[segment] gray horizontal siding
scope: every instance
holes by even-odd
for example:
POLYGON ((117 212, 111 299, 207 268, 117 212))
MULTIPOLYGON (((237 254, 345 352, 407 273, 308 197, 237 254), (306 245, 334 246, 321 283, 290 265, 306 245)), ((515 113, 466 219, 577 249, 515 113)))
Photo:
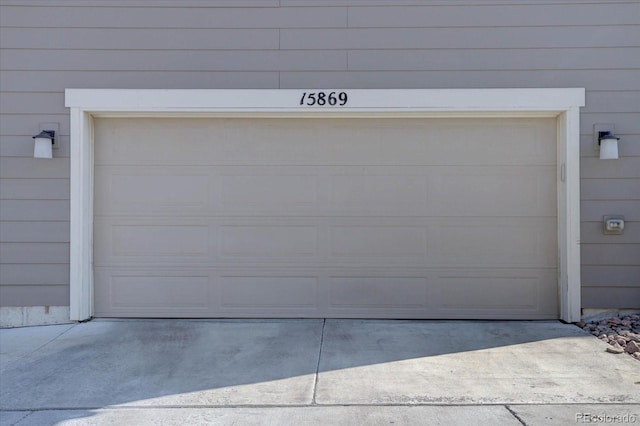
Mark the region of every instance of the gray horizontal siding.
MULTIPOLYGON (((506 49, 473 49, 463 48, 448 50, 433 49, 429 50, 381 50, 377 49, 356 51, 349 52, 349 70, 403 71, 428 68, 433 70, 538 70, 587 69, 596 69, 600 66, 599 55, 592 57, 582 55, 579 49, 568 48, 541 49, 537 47, 523 50, 510 48, 506 49)), ((638 47, 619 47, 618 48, 604 49, 601 53, 604 60, 615 60, 615 69, 637 68, 640 61, 637 56, 640 52, 638 47)))
POLYGON ((640 111, 640 91, 635 91, 629 90, 627 91, 592 91, 588 93, 586 105, 582 110, 583 113, 598 113, 606 110, 608 114, 616 113, 626 113, 630 111, 640 111))
POLYGON ((4 242, 69 242, 69 221, 57 221, 59 222, 49 221, 38 222, 32 221, 4 221, 0 223, 0 233, 4 242))
POLYGON ((7 302, 2 306, 68 306, 69 302, 69 285, 4 285, 0 287, 0 299, 7 302))
POLYGON ((616 127, 616 133, 623 135, 640 135, 640 113, 635 112, 615 113, 601 112, 599 113, 582 113, 581 116, 580 131, 582 135, 592 135, 593 131, 593 125, 599 123, 614 123, 616 127))
POLYGON ((129 7, 124 15, 120 7, 102 7, 98 16, 91 7, 51 7, 45 8, 46 15, 32 15, 27 7, 7 7, 0 20, 0 25, 11 28, 17 28, 14 23, 29 22, 32 27, 50 27, 54 21, 55 26, 62 29, 87 28, 94 26, 100 26, 100 22, 108 22, 110 28, 124 29, 131 28, 166 28, 191 30, 198 29, 278 29, 294 25, 300 28, 314 28, 343 27, 347 25, 347 11, 343 8, 333 8, 329 7, 304 9, 283 7, 270 9, 208 8, 201 8, 200 13, 194 13, 193 8, 171 8, 129 7))
POLYGON ((58 114, 66 114, 67 110, 64 106, 64 92, 54 93, 39 93, 9 92, 3 94, 0 100, 0 110, 4 115, 11 114, 49 114, 53 113, 58 114))
POLYGON ((640 200, 640 185, 637 179, 583 179, 581 182, 581 200, 640 200))
POLYGON ((41 199, 68 200, 70 195, 68 179, 15 179, 5 178, 0 181, 0 200, 7 199, 41 199))
POLYGON ((582 268, 582 283, 583 287, 624 287, 633 286, 640 278, 640 266, 586 266, 582 268))
POLYGON ((524 0, 520 2, 513 0, 493 0, 489 1, 473 0, 458 0, 454 3, 450 0, 206 0, 179 0, 179 4, 174 0, 0 0, 0 5, 6 6, 35 7, 80 7, 103 8, 109 7, 134 8, 196 8, 202 10, 217 8, 236 8, 311 7, 341 7, 352 6, 359 7, 422 6, 439 7, 456 5, 473 7, 497 5, 518 6, 541 5, 556 6, 560 4, 567 4, 572 5, 613 3, 620 4, 634 4, 636 0, 622 0, 607 2, 600 0, 532 0, 524 0))
POLYGON ((585 48, 614 47, 630 47, 639 46, 637 41, 640 37, 640 27, 636 25, 627 26, 605 26, 555 27, 551 32, 548 27, 525 27, 423 28, 364 28, 298 29, 284 29, 280 31, 280 44, 283 49, 468 49, 492 49, 499 45, 501 49, 516 48, 522 49, 531 48, 546 48, 569 47, 585 48))
POLYGON ((640 7, 637 2, 616 5, 616 12, 626 16, 616 15, 612 17, 610 6, 602 2, 594 3, 568 4, 562 1, 550 2, 529 2, 523 1, 516 4, 483 4, 468 2, 464 6, 457 2, 440 2, 443 6, 430 8, 409 6, 387 7, 363 7, 349 9, 349 27, 437 27, 446 26, 450 27, 507 26, 542 26, 609 25, 638 24, 637 16, 640 12, 640 7))
POLYGON ((63 264, 68 264, 70 259, 69 250, 69 243, 57 242, 50 243, 46 242, 20 243, 3 242, 0 246, 0 260, 1 258, 0 269, 6 264, 29 264, 33 265, 42 264, 52 264, 56 263, 63 264))
POLYGON ((69 117, 64 104, 64 88, 495 88, 524 87, 586 87, 588 104, 582 109, 580 130, 582 221, 583 307, 640 307, 640 1, 556 0, 393 0, 59 0, 0 0, 0 251, 0 298, 5 305, 51 305, 68 303, 69 117), (596 123, 614 123, 621 138, 619 161, 601 161, 593 148, 592 129, 596 123), (43 122, 60 123, 54 160, 32 159, 32 138, 43 122), (602 215, 624 214, 628 224, 624 236, 602 235, 602 215))
POLYGON ((50 49, 54 50, 63 49, 120 49, 127 50, 142 49, 163 50, 186 49, 192 50, 213 49, 242 50, 246 49, 265 50, 278 49, 279 33, 278 29, 173 29, 170 33, 165 29, 147 29, 143 32, 138 29, 78 28, 1 28, 0 37, 8 41, 3 43, 5 49, 50 49))
MULTIPOLYGON (((582 300, 588 300, 599 301, 606 300, 608 304, 607 307, 614 307, 620 309, 638 309, 638 300, 640 300, 640 287, 634 286, 623 286, 619 287, 582 287, 582 300)), ((583 302, 583 307, 589 307, 589 305, 585 306, 583 302)), ((593 305, 600 307, 603 305, 593 305)))
POLYGON ((450 0, 366 0, 280 0, 280 5, 285 6, 314 7, 327 6, 350 6, 367 7, 378 6, 389 7, 390 5, 397 6, 424 6, 439 7, 455 5, 469 6, 476 7, 482 5, 505 5, 516 6, 541 4, 545 5, 554 6, 560 4, 609 3, 614 2, 618 4, 627 3, 634 3, 634 0, 619 1, 605 2, 601 0, 524 0, 519 2, 516 0, 458 0, 454 3, 450 0))
POLYGON ((5 285, 16 285, 60 286, 68 284, 69 278, 69 269, 68 265, 60 264, 42 264, 36 265, 14 264, 4 264, 0 273, 0 277, 5 285))
MULTIPOLYGON (((582 221, 600 221, 603 214, 617 214, 624 215, 627 221, 640 221, 640 200, 607 200, 603 201, 599 200, 583 200, 581 203, 582 221)), ((616 241, 615 239, 609 238, 609 241, 616 241)))
POLYGON ((614 242, 617 244, 636 244, 640 239, 640 221, 638 220, 636 214, 636 218, 626 216, 625 231, 623 235, 614 236, 608 235, 603 235, 603 224, 600 216, 597 221, 586 221, 581 223, 581 232, 583 236, 581 239, 581 244, 610 244, 614 242))
POLYGON ((636 87, 636 83, 640 77, 640 69, 618 70, 606 70, 601 63, 596 69, 585 69, 511 70, 441 70, 381 71, 377 70, 371 71, 295 72, 284 71, 280 73, 280 88, 352 88, 356 89, 369 88, 396 88, 400 89, 413 88, 480 88, 583 87, 595 90, 623 90, 636 87))
POLYGON ((69 179, 69 158, 54 158, 49 160, 37 159, 25 157, 2 157, 0 160, 0 178, 8 178, 15 179, 22 178, 26 179, 39 178, 69 179))
MULTIPOLYGON (((505 26, 505 16, 509 16, 508 26, 514 27, 553 26, 574 26, 637 25, 638 3, 617 4, 617 15, 610 14, 610 5, 594 3, 569 5, 564 2, 550 5, 537 3, 504 5, 452 2, 436 8, 402 6, 394 7, 362 7, 347 9, 340 7, 315 7, 311 8, 285 7, 269 9, 203 8, 195 15, 191 9, 148 7, 153 6, 153 2, 138 2, 138 7, 132 2, 125 15, 119 7, 101 7, 99 16, 89 7, 44 7, 45 14, 35 16, 26 7, 7 7, 0 19, 0 26, 13 27, 16 23, 29 22, 32 27, 50 27, 53 21, 58 28, 84 28, 100 24, 95 21, 108 22, 111 28, 282 28, 294 26, 298 28, 348 27, 357 28, 429 27, 488 27, 505 26)), ((208 6, 216 3, 207 1, 208 6)), ((112 1, 106 5, 115 5, 112 1)))
MULTIPOLYGON (((618 179, 619 178, 640 178, 640 169, 638 166, 638 157, 633 156, 629 157, 622 157, 615 161, 603 161, 596 157, 581 157, 581 166, 582 178, 618 179)), ((611 121, 603 121, 608 123, 611 121)))
MULTIPOLYGON (((12 114, 2 113, 0 116, 0 136, 31 136, 39 133, 39 123, 44 122, 48 123, 55 122, 60 123, 60 134, 64 136, 69 136, 69 119, 68 113, 62 114, 12 114)), ((2 170, 0 170, 0 175, 2 174, 2 170)))
MULTIPOLYGON (((0 216, 3 222, 28 221, 66 221, 69 217, 69 202, 66 200, 41 200, 2 200, 0 207, 0 216)), ((4 232, 2 236, 4 238, 4 232)))
MULTIPOLYGON (((23 71, 3 71, 3 75, 0 81, 0 91, 16 91, 25 94, 32 91, 41 93, 48 92, 56 92, 63 93, 65 88, 112 88, 135 89, 153 89, 167 87, 179 87, 185 89, 210 88, 237 88, 254 89, 277 88, 279 84, 280 76, 279 72, 223 71, 215 72, 195 70, 190 70, 182 72, 168 72, 143 70, 139 71, 113 71, 108 73, 100 72, 68 71, 51 71, 41 70, 23 71)), ((594 81, 601 81, 594 76, 594 81)), ((621 75, 620 79, 628 78, 621 75)))
MULTIPOLYGON (((589 26, 556 27, 549 32, 547 27, 399 28, 364 28, 274 29, 221 29, 201 28, 193 29, 175 28, 170 31, 164 28, 65 28, 1 28, 0 37, 6 40, 3 44, 7 49, 51 49, 55 50, 84 49, 163 50, 247 50, 293 49, 298 50, 376 49, 494 49, 499 45, 500 49, 559 48, 590 48, 637 47, 640 34, 640 25, 608 26, 589 26)), ((353 52, 354 59, 358 59, 358 52, 353 52)))
POLYGON ((105 51, 93 50, 53 50, 35 49, 27 50, 3 49, 0 53, 0 61, 7 70, 57 70, 108 71, 116 70, 139 71, 151 70, 172 71, 187 71, 195 68, 202 71, 277 71, 285 69, 293 71, 318 70, 347 70, 347 51, 282 51, 278 50, 264 51, 257 50, 241 51, 216 50, 205 53, 178 50, 170 51, 144 50, 140 51, 118 50, 105 51))
POLYGON ((174 0, 0 0, 0 5, 27 7, 84 7, 94 9, 94 8, 115 7, 123 8, 142 7, 149 8, 164 7, 174 9, 182 7, 189 8, 207 9, 212 8, 244 8, 248 7, 257 8, 266 8, 279 7, 281 1, 277 0, 207 0, 206 3, 201 0, 179 0, 179 4, 174 0))
POLYGON ((583 264, 593 266, 597 265, 608 266, 614 265, 627 266, 637 266, 640 258, 640 244, 619 244, 614 242, 615 240, 607 244, 584 244, 581 251, 583 264))
POLYGON ((0 59, 7 71, 62 71, 69 70, 96 71, 190 71, 195 65, 199 71, 347 71, 407 71, 428 68, 432 71, 504 71, 598 69, 603 62, 613 62, 612 68, 619 70, 640 68, 640 47, 606 49, 600 54, 593 52, 587 55, 576 49, 527 49, 523 52, 516 49, 487 49, 483 51, 472 49, 461 49, 457 51, 426 50, 418 51, 406 50, 400 51, 378 50, 351 52, 336 49, 315 51, 301 50, 249 50, 245 51, 213 50, 202 52, 183 50, 162 51, 158 50, 89 50, 3 49, 0 53, 0 59))
POLYGON ((183 71, 123 70, 112 70, 108 73, 102 72, 39 70, 4 71, 0 83, 0 90, 23 92, 63 92, 65 88, 104 88, 149 89, 171 87, 188 89, 207 88, 379 88, 391 87, 393 81, 393 88, 450 88, 453 80, 461 88, 481 87, 486 88, 537 87, 587 87, 602 91, 623 91, 634 84, 640 77, 640 70, 607 70, 599 69, 577 70, 561 70, 455 71, 333 71, 327 72, 305 71, 299 72, 279 71, 211 71, 197 69, 183 71))

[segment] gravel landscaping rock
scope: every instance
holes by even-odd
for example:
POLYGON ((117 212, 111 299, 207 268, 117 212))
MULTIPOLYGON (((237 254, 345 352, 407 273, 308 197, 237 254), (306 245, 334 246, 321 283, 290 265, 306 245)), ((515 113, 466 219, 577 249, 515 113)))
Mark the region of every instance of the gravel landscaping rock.
POLYGON ((586 331, 587 331, 610 345, 607 349, 607 352, 618 354, 625 353, 640 361, 640 315, 635 314, 622 317, 614 317, 588 323, 582 322, 577 322, 576 325, 586 331))
POLYGON ((616 354, 620 354, 626 351, 620 346, 621 345, 615 344, 611 346, 609 346, 606 350, 607 352, 616 354))
POLYGON ((639 344, 636 342, 629 342, 629 343, 625 348, 625 352, 631 354, 633 354, 640 351, 640 344, 639 344))

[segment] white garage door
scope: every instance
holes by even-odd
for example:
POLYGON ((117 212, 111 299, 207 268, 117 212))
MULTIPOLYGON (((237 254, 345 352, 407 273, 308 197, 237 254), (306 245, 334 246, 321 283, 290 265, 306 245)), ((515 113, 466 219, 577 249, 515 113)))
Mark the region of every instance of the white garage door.
POLYGON ((95 207, 94 230, 95 316, 106 317, 346 317, 387 318, 558 318, 556 199, 556 119, 441 119, 391 118, 385 119, 217 118, 100 118, 95 121, 95 207))

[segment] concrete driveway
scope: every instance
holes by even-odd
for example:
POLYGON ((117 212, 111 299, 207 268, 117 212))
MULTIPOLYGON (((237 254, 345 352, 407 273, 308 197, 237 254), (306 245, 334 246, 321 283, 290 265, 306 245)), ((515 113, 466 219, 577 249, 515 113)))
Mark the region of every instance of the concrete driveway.
POLYGON ((605 353, 606 344, 576 327, 558 322, 331 320, 95 320, 87 323, 0 330, 0 425, 65 424, 313 424, 472 424, 531 425, 601 423, 640 423, 640 363, 627 356, 605 353))

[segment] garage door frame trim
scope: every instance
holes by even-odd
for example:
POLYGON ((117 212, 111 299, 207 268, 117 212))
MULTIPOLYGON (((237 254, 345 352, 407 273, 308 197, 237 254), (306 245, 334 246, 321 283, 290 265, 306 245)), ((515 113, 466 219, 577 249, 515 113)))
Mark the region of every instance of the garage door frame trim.
POLYGON ((184 117, 270 117, 283 118, 322 117, 449 118, 474 117, 555 117, 557 121, 557 182, 558 204, 558 270, 560 318, 571 323, 580 320, 580 233, 579 108, 585 105, 585 88, 543 88, 539 89, 382 89, 335 90, 348 93, 348 105, 338 106, 311 107, 298 104, 304 90, 288 89, 259 89, 255 90, 217 89, 188 90, 120 89, 65 89, 65 106, 70 108, 70 317, 75 322, 93 317, 93 117, 157 117, 161 116, 184 117))

